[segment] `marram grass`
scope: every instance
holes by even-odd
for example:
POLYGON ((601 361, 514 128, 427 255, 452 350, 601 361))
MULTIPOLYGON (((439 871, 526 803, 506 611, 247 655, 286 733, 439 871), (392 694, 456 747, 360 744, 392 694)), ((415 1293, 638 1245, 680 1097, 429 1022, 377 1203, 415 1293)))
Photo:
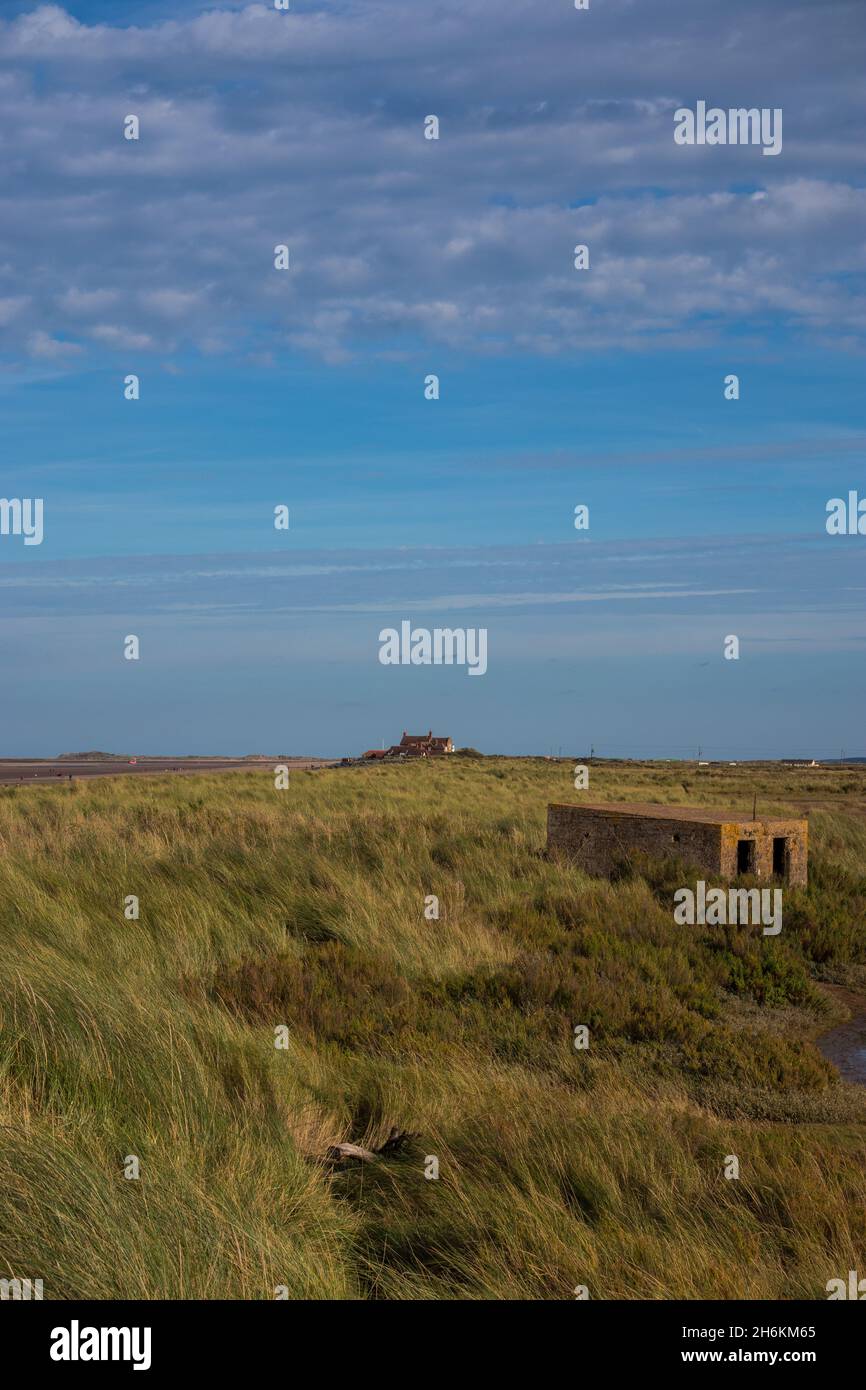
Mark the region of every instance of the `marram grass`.
POLYGON ((267 771, 178 778, 121 777, 59 787, 0 790, 0 1276, 42 1278, 46 1298, 272 1299, 280 1286, 296 1299, 568 1299, 584 1284, 593 1298, 824 1298, 827 1280, 866 1263, 866 1091, 842 1083, 812 1041, 833 1017, 822 980, 866 989, 865 773, 594 766, 591 797, 699 804, 794 812, 813 796, 809 890, 786 892, 783 934, 765 939, 756 929, 675 927, 670 903, 684 866, 642 863, 610 884, 544 858, 546 803, 577 798, 565 763, 456 757, 448 761, 293 773, 283 792, 267 771), (394 1125, 416 1136, 395 1156, 344 1170, 322 1162, 330 1146, 346 1140, 378 1148, 394 1125), (574 1025, 590 1027, 590 1049, 574 1050, 574 1025), (439 921, 423 916, 429 894, 439 897, 439 921), (139 920, 123 916, 129 894, 140 898, 139 920), (740 1179, 724 1178, 727 1156, 739 1157, 740 1179), (131 1155, 139 1160, 138 1180, 123 1175, 131 1155))

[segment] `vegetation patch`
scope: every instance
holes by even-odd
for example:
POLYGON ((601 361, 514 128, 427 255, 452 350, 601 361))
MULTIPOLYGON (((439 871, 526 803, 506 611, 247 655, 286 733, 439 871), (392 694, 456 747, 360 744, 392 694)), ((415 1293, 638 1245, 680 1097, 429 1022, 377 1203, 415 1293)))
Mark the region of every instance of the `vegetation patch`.
MULTIPOLYGON (((285 794, 264 771, 6 789, 0 795, 0 1247, 8 1269, 44 1280, 46 1298, 272 1298, 278 1284, 300 1298, 570 1298, 580 1282, 598 1298, 820 1298, 829 1276, 862 1265, 866 1228, 861 1186, 866 1150, 866 1089, 843 1084, 814 1043, 837 1013, 817 982, 830 979, 866 993, 864 777, 849 771, 812 817, 809 889, 785 892, 783 933, 767 939, 758 929, 675 925, 672 893, 695 873, 680 861, 625 860, 611 881, 590 878, 544 855, 546 803, 571 797, 568 767, 545 760, 480 758, 468 750, 447 760, 295 774, 285 794), (729 1154, 740 1158, 740 1179, 723 1176, 729 1154), (125 1177, 128 1155, 139 1157, 140 1178, 125 1177), (139 898, 139 917, 124 917, 127 895, 139 898)), ((677 767, 592 766, 594 798, 691 804, 787 806, 808 794, 809 770, 716 769, 684 783, 677 767)))

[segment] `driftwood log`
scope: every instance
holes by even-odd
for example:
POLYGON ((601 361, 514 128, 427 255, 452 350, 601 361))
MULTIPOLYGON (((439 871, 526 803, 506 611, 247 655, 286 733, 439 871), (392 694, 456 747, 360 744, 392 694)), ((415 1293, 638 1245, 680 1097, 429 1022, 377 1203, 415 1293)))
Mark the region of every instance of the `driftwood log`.
POLYGON ((389 1136, 381 1146, 374 1151, 355 1144, 346 1142, 330 1146, 326 1154, 326 1160, 336 1165, 354 1162, 373 1162, 400 1151, 410 1139, 419 1137, 417 1132, 402 1131, 392 1126, 389 1136))
POLYGON ((326 1158, 333 1162, 341 1162, 355 1160, 366 1162, 379 1160, 379 1153, 351 1143, 342 1143, 328 1147, 326 1158))

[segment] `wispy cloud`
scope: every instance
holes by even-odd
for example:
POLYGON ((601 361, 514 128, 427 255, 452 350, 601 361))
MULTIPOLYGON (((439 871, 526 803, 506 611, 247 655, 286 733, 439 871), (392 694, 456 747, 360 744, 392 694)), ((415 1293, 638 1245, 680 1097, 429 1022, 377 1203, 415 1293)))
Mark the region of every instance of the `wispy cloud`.
POLYGON ((821 614, 859 611, 861 566, 857 549, 832 539, 797 536, 653 540, 639 545, 622 541, 510 547, 421 548, 374 552, 348 551, 176 557, 133 557, 4 564, 0 579, 7 616, 74 611, 78 616, 137 612, 143 617, 163 613, 258 614, 265 618, 288 614, 415 614, 553 612, 569 605, 597 605, 614 617, 638 602, 666 623, 673 610, 680 613, 748 613, 772 607, 779 612, 806 614, 801 620, 812 631, 820 625, 821 614))

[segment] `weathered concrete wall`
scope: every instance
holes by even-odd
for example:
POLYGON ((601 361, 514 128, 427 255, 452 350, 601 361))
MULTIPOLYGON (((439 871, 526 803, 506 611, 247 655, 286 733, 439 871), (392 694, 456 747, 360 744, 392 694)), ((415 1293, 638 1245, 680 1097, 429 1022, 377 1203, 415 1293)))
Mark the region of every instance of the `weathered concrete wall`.
POLYGON ((675 855, 715 873, 721 872, 721 826, 686 820, 664 819, 595 811, 575 805, 551 804, 548 810, 548 850, 566 857, 591 874, 609 875, 615 864, 631 851, 638 850, 659 858, 675 855))
POLYGON ((787 871, 786 882, 793 886, 807 886, 808 821, 804 819, 775 820, 732 822, 722 826, 721 855, 721 875, 733 879, 737 874, 737 846, 740 839, 755 840, 755 877, 769 879, 773 877, 773 839, 779 837, 787 839, 787 871))
POLYGON ((680 820, 673 816, 636 815, 584 807, 577 804, 551 804, 548 809, 548 852, 567 858, 589 873, 609 876, 616 863, 635 850, 661 859, 672 854, 713 874, 732 879, 737 877, 738 840, 755 841, 755 877, 769 879, 773 877, 773 839, 778 837, 787 839, 787 882, 792 886, 807 885, 808 826, 807 820, 700 821, 693 818, 680 820))

